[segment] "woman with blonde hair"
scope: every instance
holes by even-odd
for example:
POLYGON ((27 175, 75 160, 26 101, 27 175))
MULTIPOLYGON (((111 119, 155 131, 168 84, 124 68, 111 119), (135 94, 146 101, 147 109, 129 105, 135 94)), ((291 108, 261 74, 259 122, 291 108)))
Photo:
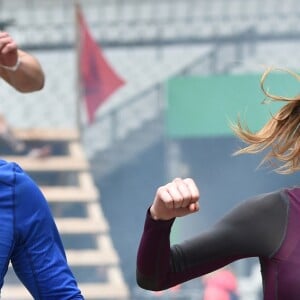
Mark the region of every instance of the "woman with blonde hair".
MULTIPOLYGON (((136 275, 138 286, 148 290, 163 290, 175 285, 212 272, 242 258, 259 257, 261 268, 264 300, 300 300, 300 235, 298 231, 300 227, 300 187, 287 188, 260 195, 242 202, 219 220, 214 226, 190 239, 178 244, 170 245, 170 236, 172 225, 177 217, 182 217, 198 211, 200 191, 192 178, 176 179, 158 188, 152 204, 147 211, 144 228, 137 254, 137 266, 136 275)), ((232 125, 233 132, 247 145, 234 154, 256 153, 267 151, 263 159, 262 163, 270 164, 276 172, 284 174, 292 173, 300 169, 300 97, 287 97, 272 95, 264 87, 266 78, 274 69, 267 69, 261 79, 262 90, 270 101, 283 101, 284 105, 279 110, 258 132, 252 132, 239 118, 237 123, 232 125)), ((292 72, 286 71, 298 79, 298 75, 292 72)))

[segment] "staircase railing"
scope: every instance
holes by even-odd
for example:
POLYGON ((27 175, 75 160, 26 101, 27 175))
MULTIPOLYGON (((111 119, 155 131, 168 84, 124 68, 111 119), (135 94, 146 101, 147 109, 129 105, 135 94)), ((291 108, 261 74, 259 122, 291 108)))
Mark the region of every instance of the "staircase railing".
MULTIPOLYGON (((163 134, 164 120, 163 116, 165 109, 165 85, 166 81, 164 80, 148 87, 132 97, 124 101, 118 106, 99 116, 92 127, 86 127, 83 131, 83 141, 88 157, 92 160, 99 155, 98 153, 112 148, 121 141, 127 139, 131 133, 137 130, 145 130, 142 128, 152 120, 156 122, 161 122, 161 126, 156 128, 158 128, 157 137, 159 137, 163 134), (100 137, 95 140, 95 136, 100 137)), ((173 74, 171 77, 191 75, 197 75, 222 74, 230 72, 231 69, 242 62, 248 57, 255 52, 255 31, 251 28, 246 31, 235 35, 230 42, 218 42, 212 45, 212 49, 206 54, 202 54, 194 60, 173 74)), ((97 165, 98 158, 94 161, 97 165)))

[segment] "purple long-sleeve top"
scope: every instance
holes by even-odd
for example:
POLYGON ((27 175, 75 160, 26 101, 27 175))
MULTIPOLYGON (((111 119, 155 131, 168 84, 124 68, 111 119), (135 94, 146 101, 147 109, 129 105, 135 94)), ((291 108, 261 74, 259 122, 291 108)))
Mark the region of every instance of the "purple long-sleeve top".
POLYGON ((193 238, 176 245, 170 245, 170 233, 174 220, 165 221, 153 220, 147 210, 144 229, 139 246, 137 258, 137 282, 141 288, 152 290, 162 290, 208 273, 241 258, 256 257, 260 258, 264 300, 300 300, 300 188, 292 188, 261 195, 243 202, 226 215, 210 229, 197 235, 193 238))

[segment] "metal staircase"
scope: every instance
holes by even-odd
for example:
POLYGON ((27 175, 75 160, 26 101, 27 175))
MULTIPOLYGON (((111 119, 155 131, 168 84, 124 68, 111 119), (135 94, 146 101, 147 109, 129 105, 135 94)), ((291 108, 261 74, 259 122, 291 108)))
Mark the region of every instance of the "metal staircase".
MULTIPOLYGON (((50 143, 64 153, 53 155, 47 158, 40 159, 22 156, 4 156, 3 159, 19 163, 37 182, 48 201, 64 243, 69 264, 78 282, 80 288, 86 300, 128 299, 128 289, 124 281, 119 264, 119 257, 113 246, 108 223, 101 208, 101 199, 90 172, 90 167, 80 144, 78 132, 74 130, 15 130, 16 135, 28 143, 37 142, 45 142, 50 143)), ((32 298, 16 277, 11 267, 9 268, 1 294, 2 299, 24 300, 32 298)))

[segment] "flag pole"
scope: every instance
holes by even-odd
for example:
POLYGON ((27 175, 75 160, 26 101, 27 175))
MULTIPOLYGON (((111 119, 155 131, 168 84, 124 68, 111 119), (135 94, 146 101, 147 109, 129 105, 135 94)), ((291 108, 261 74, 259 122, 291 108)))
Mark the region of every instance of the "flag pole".
POLYGON ((75 39, 75 72, 76 76, 75 80, 76 100, 76 124, 79 134, 80 141, 82 138, 82 129, 81 114, 81 110, 82 94, 80 80, 80 49, 81 45, 80 40, 79 16, 78 16, 80 8, 80 4, 79 4, 78 0, 73 0, 74 7, 75 39))
POLYGON ((82 10, 78 2, 75 2, 76 20, 76 33, 77 81, 77 85, 76 89, 78 94, 77 110, 78 126, 82 131, 83 122, 80 122, 82 115, 80 111, 81 106, 84 102, 86 112, 88 125, 91 125, 95 120, 96 113, 100 105, 110 97, 116 90, 126 83, 114 70, 103 54, 101 48, 94 39, 91 34, 87 23, 84 18, 82 10))

